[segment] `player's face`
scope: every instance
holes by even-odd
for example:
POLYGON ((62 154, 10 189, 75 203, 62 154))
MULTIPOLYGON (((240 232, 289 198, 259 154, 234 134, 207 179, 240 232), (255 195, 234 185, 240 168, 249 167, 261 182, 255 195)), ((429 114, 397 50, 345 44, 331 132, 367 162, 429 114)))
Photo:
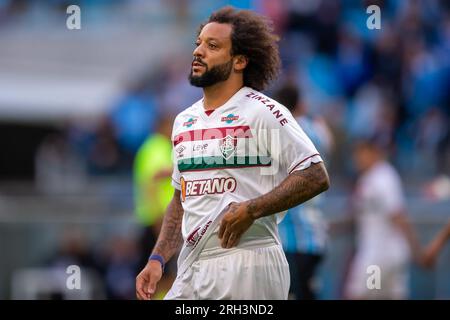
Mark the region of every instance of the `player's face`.
POLYGON ((353 155, 354 165, 355 163, 356 168, 359 172, 363 172, 369 169, 376 159, 376 151, 371 148, 367 146, 359 146, 355 148, 353 155))
POLYGON ((213 22, 204 26, 195 43, 196 47, 193 53, 194 58, 192 63, 191 70, 189 77, 190 83, 195 86, 202 87, 207 87, 223 81, 227 80, 232 72, 233 64, 231 53, 232 45, 231 40, 232 26, 229 24, 222 24, 213 22))

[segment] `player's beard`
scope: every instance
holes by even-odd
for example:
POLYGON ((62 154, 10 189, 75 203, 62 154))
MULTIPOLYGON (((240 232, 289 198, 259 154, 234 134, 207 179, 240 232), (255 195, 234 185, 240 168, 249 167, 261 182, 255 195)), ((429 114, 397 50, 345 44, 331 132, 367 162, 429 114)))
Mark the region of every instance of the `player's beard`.
POLYGON ((193 76, 192 68, 189 76, 189 80, 191 85, 198 87, 202 87, 202 88, 211 86, 220 82, 222 82, 228 79, 232 71, 232 58, 230 61, 219 65, 214 66, 210 69, 208 69, 207 65, 204 65, 206 71, 202 75, 198 76, 193 76))

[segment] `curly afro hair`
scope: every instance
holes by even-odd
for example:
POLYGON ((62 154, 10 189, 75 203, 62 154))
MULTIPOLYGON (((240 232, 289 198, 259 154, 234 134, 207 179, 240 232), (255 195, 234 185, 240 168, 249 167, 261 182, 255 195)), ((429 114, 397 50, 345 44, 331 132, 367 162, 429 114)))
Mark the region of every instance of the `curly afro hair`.
POLYGON ((223 23, 232 25, 232 32, 231 36, 232 46, 232 55, 243 55, 248 59, 248 63, 244 71, 244 85, 259 91, 266 89, 270 82, 277 78, 281 65, 278 46, 279 37, 273 33, 273 27, 271 21, 267 18, 249 10, 238 10, 230 6, 227 6, 212 13, 208 20, 199 26, 198 35, 205 25, 212 22, 223 23))

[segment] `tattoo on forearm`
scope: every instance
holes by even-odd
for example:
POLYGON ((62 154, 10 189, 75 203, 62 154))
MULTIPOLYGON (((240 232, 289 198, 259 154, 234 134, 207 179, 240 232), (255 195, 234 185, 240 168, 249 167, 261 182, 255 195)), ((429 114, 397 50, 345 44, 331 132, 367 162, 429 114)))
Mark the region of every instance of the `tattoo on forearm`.
POLYGON ((329 185, 329 179, 325 168, 322 163, 317 163, 304 170, 295 171, 288 176, 281 184, 268 193, 260 197, 253 199, 248 202, 247 208, 252 217, 256 219, 261 217, 266 216, 283 211, 300 204, 312 198, 322 192, 328 189, 329 185))
POLYGON ((175 192, 174 199, 170 203, 167 208, 166 212, 158 239, 152 253, 162 255, 166 262, 171 258, 176 251, 182 244, 182 237, 181 228, 183 213, 184 213, 179 198, 179 192, 175 192))

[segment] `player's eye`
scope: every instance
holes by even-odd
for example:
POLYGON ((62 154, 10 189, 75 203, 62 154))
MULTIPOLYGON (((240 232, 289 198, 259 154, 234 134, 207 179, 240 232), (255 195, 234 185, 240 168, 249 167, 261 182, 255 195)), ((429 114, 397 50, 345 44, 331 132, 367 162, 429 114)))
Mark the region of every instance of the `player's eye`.
POLYGON ((208 44, 209 48, 214 49, 218 48, 217 47, 217 45, 212 43, 210 43, 208 44))

